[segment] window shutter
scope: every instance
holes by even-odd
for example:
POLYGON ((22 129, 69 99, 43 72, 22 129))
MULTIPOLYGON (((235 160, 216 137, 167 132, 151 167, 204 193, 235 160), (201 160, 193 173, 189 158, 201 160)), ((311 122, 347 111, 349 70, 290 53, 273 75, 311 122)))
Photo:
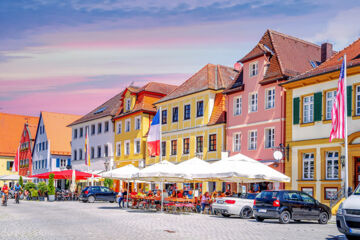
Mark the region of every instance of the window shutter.
POLYGON ((352 116, 352 86, 347 86, 347 116, 352 116))
POLYGON ((68 162, 67 165, 70 166, 71 166, 71 158, 68 158, 68 162))
POLYGON ((299 124, 300 116, 299 117, 300 113, 300 99, 301 98, 297 97, 293 99, 293 124, 299 124))
POLYGON ((322 92, 316 92, 318 93, 314 93, 314 121, 321 121, 322 119, 322 92))
POLYGON ((7 161, 7 170, 10 170, 10 161, 7 161))
POLYGON ((60 159, 58 157, 56 160, 56 167, 59 168, 60 166, 60 159))

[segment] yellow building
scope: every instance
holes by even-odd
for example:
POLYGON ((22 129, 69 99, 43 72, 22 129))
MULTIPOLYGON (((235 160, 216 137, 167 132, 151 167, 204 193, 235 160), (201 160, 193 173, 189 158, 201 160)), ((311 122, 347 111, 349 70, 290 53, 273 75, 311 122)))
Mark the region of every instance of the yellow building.
POLYGON ((360 53, 360 39, 348 47, 333 56, 331 45, 326 44, 322 46, 322 64, 306 73, 292 79, 282 85, 286 90, 286 145, 290 146, 289 157, 285 164, 285 174, 291 177, 291 182, 285 185, 287 189, 295 189, 305 191, 323 203, 330 204, 330 198, 339 196, 340 190, 343 191, 345 175, 344 161, 345 157, 344 139, 336 139, 331 142, 329 140, 332 124, 332 117, 331 112, 336 94, 341 64, 340 58, 346 54, 348 59, 347 80, 347 96, 348 105, 347 110, 348 116, 349 170, 347 174, 349 185, 354 189, 360 182, 360 63, 358 57, 360 53))
POLYGON ((137 167, 143 167, 145 162, 146 150, 146 135, 150 127, 151 120, 156 113, 156 110, 152 104, 166 95, 176 88, 176 86, 167 84, 151 82, 140 88, 132 86, 125 89, 122 94, 120 108, 118 114, 113 118, 115 131, 115 135, 114 144, 115 148, 114 157, 115 166, 118 168, 126 165, 130 163, 137 167))
MULTIPOLYGON (((161 149, 162 158, 175 163, 190 159, 196 157, 208 161, 213 161, 220 160, 222 155, 226 148, 225 145, 225 99, 222 93, 225 88, 236 78, 237 72, 231 68, 219 65, 208 64, 169 94, 155 103, 157 109, 161 109, 162 130, 161 149)), ((146 156, 146 165, 150 165, 159 161, 159 157, 146 156)), ((214 186, 208 189, 213 190, 214 186)))

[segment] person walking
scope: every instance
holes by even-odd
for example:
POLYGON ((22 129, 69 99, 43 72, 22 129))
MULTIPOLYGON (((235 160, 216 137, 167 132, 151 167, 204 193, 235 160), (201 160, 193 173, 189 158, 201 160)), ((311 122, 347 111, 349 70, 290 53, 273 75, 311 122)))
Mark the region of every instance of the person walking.
POLYGON ((123 208, 124 206, 124 191, 122 188, 121 190, 118 194, 119 200, 118 199, 119 208, 123 208))
POLYGON ((209 199, 210 201, 209 197, 209 193, 207 192, 206 191, 204 195, 202 195, 201 202, 202 209, 202 213, 204 213, 205 207, 207 207, 209 204, 209 199))

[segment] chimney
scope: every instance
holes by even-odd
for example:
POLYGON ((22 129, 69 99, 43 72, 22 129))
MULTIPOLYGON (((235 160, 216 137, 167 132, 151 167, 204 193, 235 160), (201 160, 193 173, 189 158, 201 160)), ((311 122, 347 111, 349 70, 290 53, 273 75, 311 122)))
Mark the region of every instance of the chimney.
POLYGON ((322 63, 329 59, 332 56, 333 52, 333 47, 331 43, 323 43, 321 46, 321 61, 322 63))

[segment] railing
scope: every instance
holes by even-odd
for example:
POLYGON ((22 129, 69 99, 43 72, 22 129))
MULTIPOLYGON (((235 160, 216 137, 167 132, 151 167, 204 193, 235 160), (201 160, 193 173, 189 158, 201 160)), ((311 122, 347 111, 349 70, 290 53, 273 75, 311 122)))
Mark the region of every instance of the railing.
POLYGON ((330 200, 330 208, 331 208, 338 203, 341 199, 345 197, 345 189, 344 187, 340 187, 342 188, 332 196, 330 200))

